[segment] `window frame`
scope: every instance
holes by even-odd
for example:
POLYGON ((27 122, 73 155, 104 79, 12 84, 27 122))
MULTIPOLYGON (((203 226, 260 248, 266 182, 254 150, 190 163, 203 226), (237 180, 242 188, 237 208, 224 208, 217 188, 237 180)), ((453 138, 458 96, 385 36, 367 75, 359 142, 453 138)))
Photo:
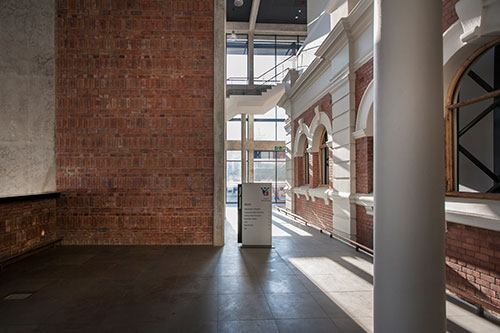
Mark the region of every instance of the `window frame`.
MULTIPOLYGON (((457 133, 456 122, 457 118, 456 113, 456 109, 468 101, 457 103, 461 80, 476 60, 493 47, 500 44, 500 38, 482 46, 473 53, 458 69, 451 81, 448 89, 444 111, 445 115, 445 166, 446 196, 455 197, 496 200, 500 200, 500 193, 484 193, 462 192, 458 191, 457 175, 458 169, 458 165, 457 161, 458 157, 457 133)), ((477 98, 483 97, 488 94, 484 94, 477 98)))
POLYGON ((329 186, 330 182, 329 178, 329 148, 327 143, 328 141, 327 132, 325 127, 322 132, 320 137, 319 154, 319 171, 320 173, 319 186, 329 186))
POLYGON ((305 185, 309 185, 310 183, 309 169, 310 165, 309 160, 308 143, 308 139, 306 137, 304 141, 303 152, 303 184, 305 185))

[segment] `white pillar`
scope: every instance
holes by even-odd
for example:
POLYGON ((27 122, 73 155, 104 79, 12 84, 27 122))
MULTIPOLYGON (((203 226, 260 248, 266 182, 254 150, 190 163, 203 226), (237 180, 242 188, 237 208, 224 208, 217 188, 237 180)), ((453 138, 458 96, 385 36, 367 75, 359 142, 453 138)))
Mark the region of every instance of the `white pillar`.
POLYGON ((375 0, 374 103, 375 125, 374 146, 375 168, 374 172, 375 216, 375 229, 374 324, 375 332, 445 332, 445 260, 444 233, 445 229, 444 210, 444 140, 441 13, 442 2, 434 0, 375 0))
POLYGON ((246 134, 247 123, 246 120, 247 116, 246 114, 241 114, 241 179, 242 183, 247 183, 248 181, 247 176, 247 172, 246 151, 247 132, 246 134))

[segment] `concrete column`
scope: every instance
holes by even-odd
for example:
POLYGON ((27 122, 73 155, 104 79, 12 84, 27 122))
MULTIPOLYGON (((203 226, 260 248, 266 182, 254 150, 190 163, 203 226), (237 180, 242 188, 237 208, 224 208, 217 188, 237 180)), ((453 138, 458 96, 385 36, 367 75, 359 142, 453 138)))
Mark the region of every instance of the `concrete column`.
POLYGON ((247 125, 246 119, 247 115, 245 114, 241 114, 241 177, 242 183, 244 183, 248 182, 247 176, 246 159, 246 147, 247 135, 246 131, 247 125))
POLYGON ((445 228, 444 209, 444 140, 441 13, 442 1, 430 0, 375 0, 374 43, 374 111, 375 133, 374 137, 375 177, 374 193, 375 197, 375 227, 374 324, 375 332, 445 332, 445 261, 444 232, 445 228))
POLYGON ((254 83, 254 34, 249 32, 248 37, 248 46, 247 63, 248 69, 247 67, 248 81, 248 85, 253 87, 254 83))
POLYGON ((214 0, 214 102, 213 119, 214 137, 213 143, 214 151, 214 203, 213 238, 213 246, 224 246, 225 197, 226 187, 226 160, 225 156, 226 130, 225 107, 226 83, 226 76, 225 72, 226 64, 226 36, 225 32, 226 12, 226 0, 214 0))
MULTIPOLYGON (((249 170, 248 175, 248 181, 250 182, 254 182, 254 150, 249 148, 248 165, 249 170)), ((248 141, 252 143, 253 145, 254 139, 254 116, 252 115, 248 115, 248 141)))

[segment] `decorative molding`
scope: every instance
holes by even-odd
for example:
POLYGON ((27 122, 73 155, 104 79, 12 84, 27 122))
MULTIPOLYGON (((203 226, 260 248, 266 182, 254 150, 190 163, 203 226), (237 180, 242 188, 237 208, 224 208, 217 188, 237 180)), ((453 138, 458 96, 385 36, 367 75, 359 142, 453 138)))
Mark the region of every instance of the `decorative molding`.
POLYGON ((455 6, 456 11, 464 31, 460 37, 464 43, 469 43, 481 37, 492 36, 500 36, 500 11, 500 1, 496 0, 460 0, 455 6))
POLYGON ((358 130, 352 133, 352 137, 356 140, 356 139, 360 139, 367 136, 367 135, 364 129, 359 129, 361 130, 358 130))
POLYGON ((320 139, 321 133, 318 129, 319 126, 323 126, 326 130, 327 134, 327 141, 332 141, 332 127, 330 119, 325 112, 319 111, 319 107, 315 107, 315 115, 311 123, 311 127, 309 130, 310 135, 312 136, 311 141, 312 139, 311 148, 312 148, 311 152, 318 152, 319 150, 320 139))
MULTIPOLYGON (((303 119, 299 119, 299 124, 295 134, 294 140, 293 151, 293 157, 299 157, 303 156, 303 152, 302 149, 303 145, 302 136, 305 136, 305 140, 311 141, 310 140, 310 131, 306 124, 303 123, 303 119)), ((308 153, 311 146, 311 145, 309 145, 308 153)))
POLYGON ((355 133, 361 131, 361 130, 365 132, 365 136, 373 136, 373 97, 374 81, 372 80, 367 87, 361 99, 358 110, 356 120, 356 124, 355 131, 353 134, 353 138, 355 133), (370 126, 370 114, 372 118, 371 126, 370 126))
POLYGON ((369 194, 363 194, 357 193, 351 196, 351 202, 364 207, 367 214, 373 216, 374 214, 374 198, 373 193, 369 194))

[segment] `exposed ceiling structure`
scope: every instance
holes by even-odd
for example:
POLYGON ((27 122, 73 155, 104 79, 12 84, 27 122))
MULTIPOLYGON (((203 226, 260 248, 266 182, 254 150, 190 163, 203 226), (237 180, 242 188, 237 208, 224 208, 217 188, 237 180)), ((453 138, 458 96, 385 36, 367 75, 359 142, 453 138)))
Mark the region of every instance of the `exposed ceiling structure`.
POLYGON ((236 31, 236 33, 270 33, 305 34, 307 30, 307 0, 227 0, 227 32, 236 31))

